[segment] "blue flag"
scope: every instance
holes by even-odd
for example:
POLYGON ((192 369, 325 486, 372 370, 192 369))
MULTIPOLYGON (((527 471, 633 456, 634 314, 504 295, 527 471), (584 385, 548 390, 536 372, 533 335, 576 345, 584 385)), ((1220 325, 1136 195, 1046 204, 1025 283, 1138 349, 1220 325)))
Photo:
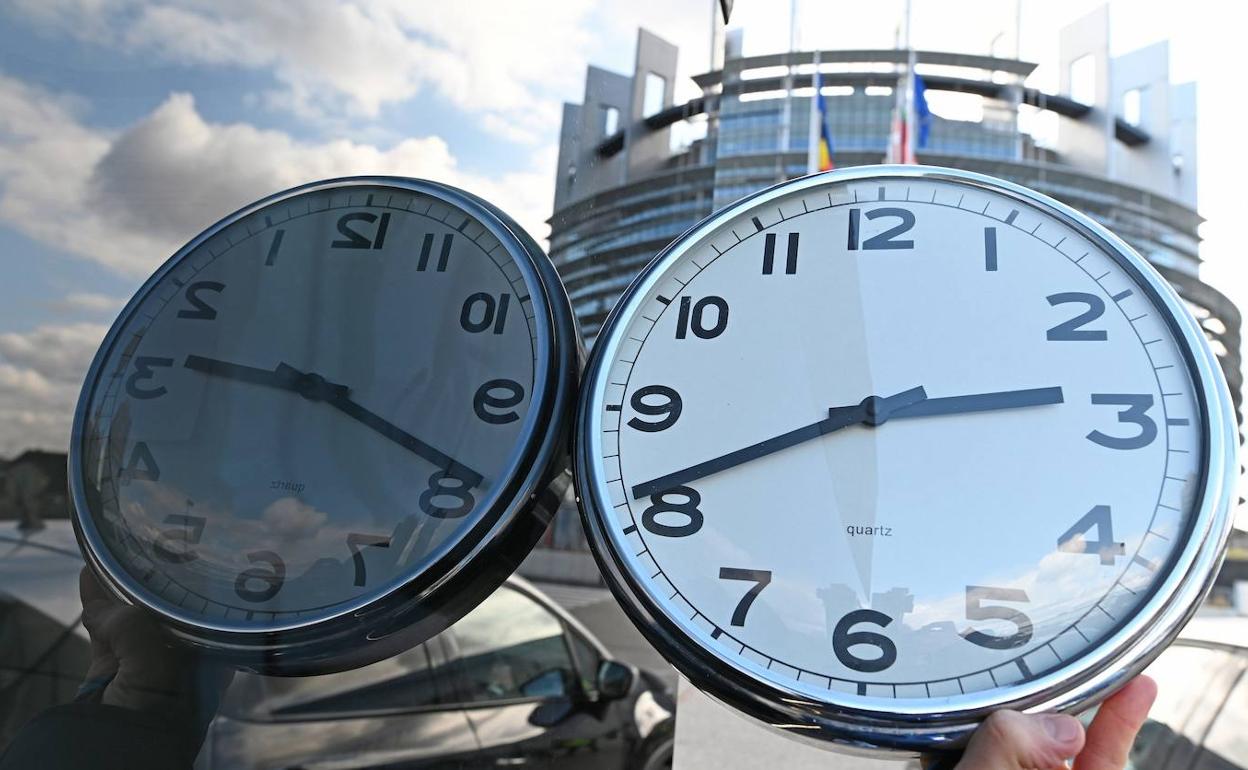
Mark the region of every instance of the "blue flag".
POLYGON ((921 76, 915 73, 913 77, 914 88, 915 114, 917 126, 917 146, 921 148, 927 145, 929 133, 932 122, 932 116, 926 98, 925 82, 921 76))

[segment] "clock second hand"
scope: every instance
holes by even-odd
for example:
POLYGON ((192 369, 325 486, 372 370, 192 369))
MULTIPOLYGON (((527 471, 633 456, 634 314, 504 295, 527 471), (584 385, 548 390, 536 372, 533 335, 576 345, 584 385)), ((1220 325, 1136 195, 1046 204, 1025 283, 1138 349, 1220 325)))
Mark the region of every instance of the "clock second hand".
POLYGON ((353 419, 458 478, 469 487, 479 487, 483 482, 482 475, 469 467, 366 409, 348 397, 349 389, 345 386, 329 382, 317 374, 303 372, 284 363, 270 370, 222 361, 192 354, 185 359, 185 367, 202 373, 294 392, 312 401, 324 401, 353 419))
POLYGON ((683 484, 714 474, 804 442, 860 423, 876 427, 891 419, 957 414, 1056 404, 1064 401, 1061 387, 1049 387, 936 398, 927 398, 925 389, 921 386, 887 397, 869 396, 857 405, 830 408, 825 419, 692 466, 633 486, 631 492, 634 499, 650 496, 683 484))

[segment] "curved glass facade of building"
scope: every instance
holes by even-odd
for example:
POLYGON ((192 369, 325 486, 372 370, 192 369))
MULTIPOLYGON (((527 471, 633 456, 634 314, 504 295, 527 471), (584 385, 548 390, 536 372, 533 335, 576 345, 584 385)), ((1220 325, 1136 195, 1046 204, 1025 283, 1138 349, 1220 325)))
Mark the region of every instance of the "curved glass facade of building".
MULTIPOLYGON (((814 68, 819 66, 837 168, 882 162, 888 140, 899 63, 906 57, 901 51, 831 51, 805 52, 746 58, 734 56, 730 40, 724 68, 694 78, 704 96, 677 106, 670 97, 676 49, 642 30, 632 77, 590 68, 584 104, 565 106, 550 253, 566 284, 586 339, 592 342, 621 293, 655 254, 703 217, 741 197, 778 182, 806 174, 814 68), (672 125, 705 124, 705 136, 678 150, 670 149, 672 125), (665 85, 663 109, 656 110, 658 95, 645 90, 665 85), (603 116, 615 110, 619 127, 603 116)), ((919 163, 964 169, 1006 179, 1054 197, 1100 221, 1150 260, 1176 287, 1209 333, 1240 407, 1240 314, 1231 301, 1199 279, 1199 216, 1195 209, 1194 88, 1169 85, 1167 72, 1127 70, 1126 76, 1159 80, 1173 90, 1168 113, 1145 125, 1124 123, 1113 110, 1026 88, 1024 81, 1035 65, 1015 60, 922 51, 916 56, 929 93, 944 91, 978 96, 981 103, 973 121, 933 117, 927 143, 918 150, 919 163), (1024 113, 1056 112, 1060 130, 1055 148, 1040 148, 1018 126, 1024 113)), ((1064 60, 1080 53, 1062 50, 1064 60)))

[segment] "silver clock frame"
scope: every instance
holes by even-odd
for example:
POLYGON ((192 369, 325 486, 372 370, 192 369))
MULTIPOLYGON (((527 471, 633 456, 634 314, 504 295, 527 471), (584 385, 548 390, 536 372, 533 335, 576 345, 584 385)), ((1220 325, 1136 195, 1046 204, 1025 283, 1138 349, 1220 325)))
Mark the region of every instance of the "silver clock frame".
POLYGON ((590 546, 610 589, 641 632, 693 685, 730 706, 792 736, 868 754, 928 753, 961 748, 981 719, 999 708, 1076 713, 1098 704, 1142 670, 1178 635, 1214 582, 1232 525, 1230 508, 1238 472, 1234 410, 1223 374, 1200 328, 1170 284, 1126 243, 1086 216, 1053 199, 1020 186, 980 174, 937 166, 861 166, 784 182, 740 200, 700 221, 657 255, 628 288, 601 329, 581 387, 575 431, 574 476, 590 546), (1197 392, 1205 440, 1203 478, 1183 547, 1170 558, 1165 576, 1131 618, 1087 652, 1039 678, 953 698, 957 705, 940 710, 920 703, 831 692, 821 702, 760 677, 688 635, 673 619, 679 617, 672 603, 653 596, 645 589, 646 577, 633 574, 617 549, 608 491, 599 471, 603 400, 610 363, 616 360, 623 335, 613 333, 627 323, 670 266, 707 236, 750 209, 826 185, 869 180, 882 182, 912 180, 945 181, 987 190, 1054 217, 1100 246, 1150 294, 1154 303, 1168 311, 1166 322, 1180 345, 1197 392))
POLYGON ((550 259, 525 231, 501 210, 472 194, 441 183, 404 177, 360 176, 317 181, 276 193, 238 210, 209 227, 168 258, 140 288, 119 315, 102 342, 88 371, 75 411, 68 462, 74 529, 86 562, 108 590, 124 602, 152 611, 166 628, 184 642, 239 669, 274 675, 310 675, 354 668, 392 656, 440 632, 479 604, 509 576, 541 537, 570 483, 568 441, 576 387, 584 353, 568 297, 550 259), (437 199, 474 217, 508 252, 529 287, 535 319, 535 374, 545 383, 542 393, 534 393, 519 443, 507 461, 510 472, 478 506, 487 508, 479 521, 461 537, 443 546, 427 570, 391 581, 383 588, 283 624, 261 627, 199 618, 156 598, 113 556, 90 511, 91 500, 84 482, 83 451, 93 394, 101 382, 107 357, 143 300, 180 264, 219 233, 268 207, 307 193, 366 186, 390 188, 437 199))

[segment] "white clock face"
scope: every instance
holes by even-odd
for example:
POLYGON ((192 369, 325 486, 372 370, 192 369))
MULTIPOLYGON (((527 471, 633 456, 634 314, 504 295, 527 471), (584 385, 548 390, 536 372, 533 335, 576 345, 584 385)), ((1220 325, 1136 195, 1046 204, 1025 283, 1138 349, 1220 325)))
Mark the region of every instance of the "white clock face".
POLYGON ((548 384, 538 360, 542 327, 531 306, 541 289, 481 219, 432 195, 394 187, 359 184, 318 189, 277 200, 218 231, 169 267, 119 321, 87 403, 87 428, 81 448, 89 513, 111 556, 150 602, 181 617, 219 627, 280 627, 339 610, 394 586, 441 556, 482 519, 511 475, 533 430, 530 406, 548 384))
POLYGON ((1031 680, 1077 660, 1134 614, 1166 571, 1204 489, 1204 420, 1185 353, 1153 291, 1092 239, 1035 205, 974 185, 918 177, 838 182, 834 180, 752 206, 691 235, 651 272, 598 341, 603 357, 588 405, 589 476, 607 538, 649 603, 719 660, 778 687, 823 701, 947 699, 1031 680))

